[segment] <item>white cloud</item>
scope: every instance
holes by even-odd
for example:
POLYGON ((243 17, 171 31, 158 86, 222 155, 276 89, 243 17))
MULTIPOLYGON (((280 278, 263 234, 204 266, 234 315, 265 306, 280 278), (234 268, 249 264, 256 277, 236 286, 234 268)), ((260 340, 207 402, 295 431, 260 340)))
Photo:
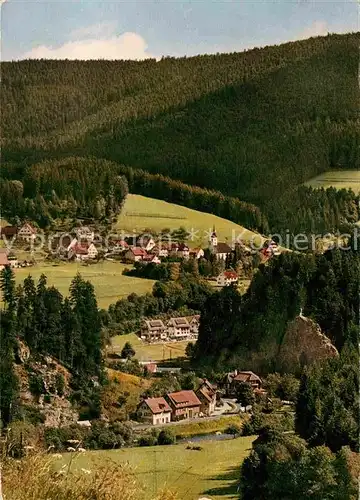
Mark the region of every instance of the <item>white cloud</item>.
POLYGON ((306 39, 311 37, 322 36, 326 36, 328 33, 329 29, 328 24, 324 21, 316 21, 306 28, 298 35, 297 39, 306 39))
POLYGON ((44 45, 34 48, 20 57, 22 59, 38 59, 42 58, 49 59, 79 59, 83 60, 98 59, 107 59, 111 60, 118 59, 129 59, 138 60, 153 57, 147 50, 147 43, 139 34, 132 32, 127 32, 120 35, 115 35, 108 37, 93 38, 71 41, 65 43, 58 47, 46 46, 44 45))

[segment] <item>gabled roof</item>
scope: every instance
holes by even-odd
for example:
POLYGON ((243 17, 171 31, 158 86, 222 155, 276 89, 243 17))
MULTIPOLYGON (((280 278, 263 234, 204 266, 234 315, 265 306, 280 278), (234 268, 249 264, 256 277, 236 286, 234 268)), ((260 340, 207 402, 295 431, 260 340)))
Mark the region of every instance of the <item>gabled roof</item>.
POLYGON ((216 253, 223 253, 228 254, 226 253, 231 253, 231 248, 228 244, 223 242, 219 242, 215 248, 216 248, 216 253))
POLYGON ((174 392, 167 395, 170 402, 175 408, 183 408, 197 406, 201 405, 200 401, 196 395, 193 390, 182 390, 184 391, 174 392))
POLYGON ((1 235, 3 235, 7 237, 10 237, 16 235, 18 232, 18 228, 15 226, 8 226, 10 225, 3 227, 0 229, 1 233, 1 235))
POLYGON ((238 279, 238 276, 236 272, 232 271, 224 271, 223 274, 226 279, 238 279))
POLYGON ((163 397, 158 397, 160 398, 149 398, 145 400, 144 401, 144 402, 149 408, 153 414, 156 414, 164 412, 171 412, 171 408, 167 402, 163 397))
POLYGON ((148 255, 145 249, 140 247, 131 247, 130 250, 133 254, 135 256, 139 256, 144 257, 148 255))
POLYGON ((19 233, 23 231, 24 229, 31 230, 29 231, 33 234, 36 234, 37 232, 36 228, 35 228, 29 223, 24 223, 22 227, 19 229, 19 233))
POLYGON ((165 330, 166 328, 162 320, 145 320, 145 324, 148 330, 158 330, 160 329, 165 330))
POLYGON ((125 248, 127 248, 129 246, 127 242, 124 240, 111 240, 111 244, 114 245, 121 246, 125 248))
POLYGON ((88 253, 89 245, 85 244, 76 244, 72 247, 72 251, 77 255, 87 255, 88 253))
POLYGON ((170 324, 177 327, 184 327, 188 328, 190 326, 188 321, 186 317, 174 317, 176 318, 171 318, 168 323, 169 324, 170 324))
POLYGON ((7 253, 3 252, 1 252, 0 255, 0 265, 3 266, 9 265, 10 263, 7 256, 7 253))
POLYGON ((251 371, 241 371, 243 372, 238 372, 238 374, 234 376, 233 380, 239 381, 246 382, 258 381, 261 382, 261 378, 251 371))

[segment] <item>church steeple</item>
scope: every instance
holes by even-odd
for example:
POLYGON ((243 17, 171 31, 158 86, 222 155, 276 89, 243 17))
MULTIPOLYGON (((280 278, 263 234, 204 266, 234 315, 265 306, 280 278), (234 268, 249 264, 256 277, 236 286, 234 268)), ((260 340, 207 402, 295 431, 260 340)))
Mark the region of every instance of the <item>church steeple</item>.
POLYGON ((215 224, 213 227, 213 230, 210 236, 210 244, 212 248, 216 248, 218 244, 217 234, 216 233, 215 224))

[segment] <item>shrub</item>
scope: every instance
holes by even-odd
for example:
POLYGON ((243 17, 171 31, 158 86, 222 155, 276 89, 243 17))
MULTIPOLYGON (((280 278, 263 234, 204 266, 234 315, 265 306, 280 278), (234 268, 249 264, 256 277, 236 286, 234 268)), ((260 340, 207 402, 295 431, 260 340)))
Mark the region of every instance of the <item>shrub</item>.
POLYGON ((158 439, 157 441, 158 445, 170 445, 175 443, 176 439, 170 429, 163 429, 159 434, 158 439))
POLYGON ((153 435, 150 434, 150 435, 141 436, 138 441, 139 446, 153 446, 157 445, 157 437, 153 435))

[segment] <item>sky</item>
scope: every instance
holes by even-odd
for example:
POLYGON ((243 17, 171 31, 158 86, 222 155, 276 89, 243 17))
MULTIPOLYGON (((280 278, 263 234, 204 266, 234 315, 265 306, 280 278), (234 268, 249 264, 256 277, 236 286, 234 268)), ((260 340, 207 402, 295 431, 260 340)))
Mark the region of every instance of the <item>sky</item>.
POLYGON ((331 33, 341 33, 359 30, 359 0, 187 0, 126 0, 109 1, 83 0, 1 0, 1 60, 16 60, 29 58, 76 59, 142 59, 150 57, 160 58, 164 56, 188 56, 205 53, 228 52, 238 51, 331 33))

